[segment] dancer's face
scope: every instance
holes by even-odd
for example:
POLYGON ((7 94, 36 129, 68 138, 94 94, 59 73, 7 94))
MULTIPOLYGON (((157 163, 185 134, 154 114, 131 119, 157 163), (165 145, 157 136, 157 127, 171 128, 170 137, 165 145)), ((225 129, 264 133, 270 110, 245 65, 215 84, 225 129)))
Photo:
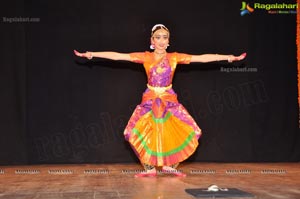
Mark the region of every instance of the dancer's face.
POLYGON ((169 32, 163 29, 160 29, 156 31, 155 32, 151 38, 151 42, 155 47, 156 50, 164 50, 168 47, 169 41, 169 32))

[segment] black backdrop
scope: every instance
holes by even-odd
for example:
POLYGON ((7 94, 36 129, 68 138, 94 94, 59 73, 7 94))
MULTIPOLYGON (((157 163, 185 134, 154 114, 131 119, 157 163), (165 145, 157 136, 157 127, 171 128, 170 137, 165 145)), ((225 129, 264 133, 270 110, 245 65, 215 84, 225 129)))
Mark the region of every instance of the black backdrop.
MULTIPOLYGON (((144 51, 149 49, 149 37, 152 26, 157 23, 164 23, 171 30, 170 52, 174 51, 195 54, 211 53, 232 54, 249 53, 244 61, 232 63, 220 62, 184 65, 179 65, 173 82, 174 88, 182 104, 188 109, 203 131, 198 150, 188 161, 247 162, 299 161, 299 131, 298 127, 296 37, 296 14, 270 14, 262 10, 256 10, 249 15, 240 16, 241 1, 209 1, 187 0, 183 2, 169 1, 118 1, 114 0, 106 1, 46 1, 8 1, 1 5, 1 61, 0 164, 89 163, 136 162, 136 158, 128 143, 123 139, 123 130, 134 108, 141 100, 142 93, 146 87, 146 78, 142 65, 125 62, 116 62, 100 59, 86 60, 73 56, 73 48, 82 51, 99 51, 110 50, 122 52, 144 51), (3 17, 37 17, 40 22, 6 22, 3 17), (224 72, 224 68, 228 69, 245 67, 257 69, 257 72, 224 72)), ((288 0, 285 3, 296 3, 288 0)), ((271 1, 258 1, 262 3, 271 1)))

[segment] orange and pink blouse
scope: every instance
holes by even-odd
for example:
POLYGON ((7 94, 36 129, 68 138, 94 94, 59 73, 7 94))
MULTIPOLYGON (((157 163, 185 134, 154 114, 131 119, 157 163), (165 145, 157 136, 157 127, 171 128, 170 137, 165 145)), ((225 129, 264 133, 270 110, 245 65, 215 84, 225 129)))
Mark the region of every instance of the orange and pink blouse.
POLYGON ((144 66, 147 76, 148 81, 148 85, 155 87, 166 87, 172 84, 172 81, 177 64, 189 64, 192 56, 188 54, 173 52, 175 53, 167 53, 167 55, 162 58, 158 60, 155 60, 155 58, 154 53, 152 53, 147 51, 145 52, 141 52, 131 53, 130 56, 131 61, 137 63, 142 63, 144 66))

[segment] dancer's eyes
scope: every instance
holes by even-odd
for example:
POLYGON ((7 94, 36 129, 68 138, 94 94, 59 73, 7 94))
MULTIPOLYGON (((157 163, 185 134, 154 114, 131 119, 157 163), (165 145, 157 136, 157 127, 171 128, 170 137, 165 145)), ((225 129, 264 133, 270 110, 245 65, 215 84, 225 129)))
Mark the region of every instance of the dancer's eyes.
POLYGON ((155 36, 154 38, 158 40, 162 38, 165 40, 168 39, 168 36, 166 35, 162 36, 155 36))

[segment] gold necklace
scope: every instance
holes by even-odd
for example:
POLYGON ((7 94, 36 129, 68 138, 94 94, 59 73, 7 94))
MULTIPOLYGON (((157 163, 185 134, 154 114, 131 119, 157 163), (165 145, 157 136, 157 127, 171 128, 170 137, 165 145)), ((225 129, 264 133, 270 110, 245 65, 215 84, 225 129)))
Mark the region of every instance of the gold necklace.
POLYGON ((166 54, 166 52, 160 53, 159 53, 155 51, 154 52, 155 54, 159 56, 162 56, 166 54))

